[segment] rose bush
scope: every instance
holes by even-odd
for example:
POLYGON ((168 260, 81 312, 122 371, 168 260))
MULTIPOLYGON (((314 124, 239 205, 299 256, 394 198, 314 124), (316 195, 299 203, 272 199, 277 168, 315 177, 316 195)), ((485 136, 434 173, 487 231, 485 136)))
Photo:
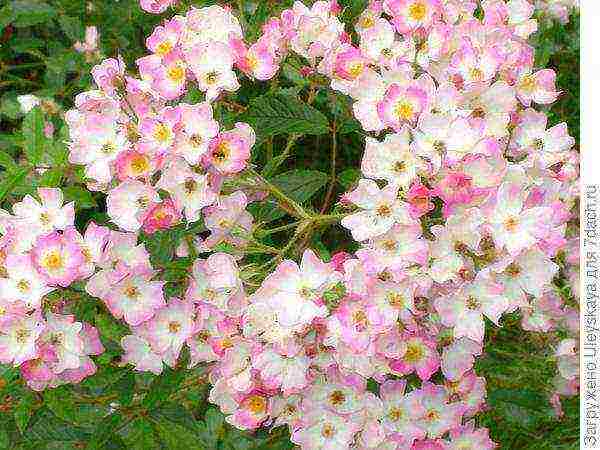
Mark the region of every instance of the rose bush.
POLYGON ((387 0, 346 5, 318 0, 310 7, 298 2, 252 27, 246 7, 190 6, 167 1, 140 1, 142 10, 166 16, 144 40, 149 54, 136 58, 137 73, 121 54, 99 61, 98 30, 90 26, 73 48, 91 64, 92 88, 76 95, 55 140, 54 102, 33 94, 17 97, 25 117, 19 146, 27 162, 19 166, 8 151, 3 158, 8 174, 0 191, 8 206, 0 214, 0 360, 5 366, 7 396, 4 441, 27 447, 45 427, 70 436, 55 440, 97 448, 139 446, 152 449, 156 435, 167 448, 272 448, 294 444, 305 449, 495 449, 486 426, 486 380, 474 366, 489 351, 506 321, 541 339, 548 363, 557 365, 548 399, 528 386, 489 392, 496 405, 508 402, 507 414, 562 416, 561 398, 578 393, 578 153, 565 123, 553 123, 545 110, 561 96, 554 70, 536 66, 531 42, 538 26, 535 6, 543 20, 555 16, 564 23, 573 5, 563 2, 428 0, 387 0), (328 162, 329 173, 306 168, 293 152, 328 162), (33 175, 37 188, 21 197, 15 188, 33 175), (246 434, 223 435, 223 420, 246 434), (358 158, 348 157, 350 147, 359 147, 358 158))

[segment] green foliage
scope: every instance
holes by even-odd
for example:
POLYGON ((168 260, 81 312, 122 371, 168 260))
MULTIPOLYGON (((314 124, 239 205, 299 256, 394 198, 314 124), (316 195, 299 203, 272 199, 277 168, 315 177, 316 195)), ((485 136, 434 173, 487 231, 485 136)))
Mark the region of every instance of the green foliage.
MULTIPOLYGON (((16 199, 40 186, 61 186, 67 201, 75 201, 79 226, 91 220, 110 225, 104 212, 104 195, 87 191, 82 170, 68 165, 67 132, 61 115, 72 106, 75 93, 91 88, 90 68, 100 59, 88 59, 73 50, 73 43, 84 38, 85 25, 98 26, 102 56, 113 57, 120 53, 132 71, 135 58, 145 54, 144 39, 163 18, 141 12, 137 0, 105 1, 63 0, 7 0, 0 7, 0 207, 7 208, 16 199), (34 93, 45 102, 23 115, 16 96, 34 93), (57 130, 48 138, 43 131, 48 123, 57 130)), ((159 376, 136 373, 120 365, 120 341, 128 329, 112 317, 101 303, 74 285, 68 292, 74 314, 96 326, 107 352, 95 359, 99 372, 76 386, 65 386, 35 394, 24 387, 16 369, 0 366, 0 449, 122 449, 281 450, 294 448, 284 428, 252 433, 241 432, 228 425, 223 415, 207 402, 207 375, 203 367, 187 370, 185 361, 159 376)), ((230 123, 240 119, 249 122, 259 134, 253 162, 267 169, 261 174, 286 196, 310 210, 319 211, 325 200, 330 174, 331 130, 337 130, 338 150, 334 196, 352 187, 358 178, 364 138, 356 121, 348 113, 348 100, 322 85, 313 84, 299 74, 302 62, 291 59, 283 65, 282 76, 273 84, 245 82, 241 90, 227 99, 249 107, 242 112, 225 105, 215 112, 230 123), (299 169, 287 170, 288 164, 299 169)), ((503 328, 489 330, 485 357, 478 362, 477 372, 488 380, 490 410, 478 420, 506 450, 575 449, 578 445, 578 398, 564 402, 565 418, 557 421, 548 403, 554 369, 547 349, 551 346, 542 337, 523 333, 516 318, 506 320, 503 328)), ((552 66, 558 71, 558 85, 564 94, 549 112, 551 124, 566 120, 575 138, 579 132, 579 86, 577 69, 579 61, 578 18, 565 27, 546 23, 537 35, 536 66, 552 66)), ((188 229, 180 228, 143 237, 153 261, 163 272, 169 294, 175 295, 186 286, 180 282, 190 270, 192 258, 174 258, 176 247, 189 236, 206 230, 201 222, 188 229)), ((228 2, 234 7, 244 3, 244 22, 250 36, 257 37, 263 22, 293 1, 228 2)), ((331 248, 352 250, 347 233, 335 226, 316 232, 310 244, 326 259, 331 248)), ((269 199, 253 205, 258 224, 276 227, 284 225, 287 212, 269 199)), ((349 24, 365 6, 366 0, 342 0, 343 17, 349 24)), ((267 243, 278 248, 292 236, 293 229, 268 236, 267 243)), ((191 93, 188 101, 199 101, 198 93, 191 93)), ((192 2, 197 7, 211 2, 205 0, 192 2)), ((182 11, 190 2, 180 1, 182 11)))
POLYGON ((282 94, 268 94, 252 100, 246 113, 240 118, 252 126, 257 132, 261 140, 272 135, 298 133, 312 135, 325 134, 329 132, 328 119, 322 112, 290 95, 282 94))
MULTIPOLYGON (((314 196, 326 185, 329 178, 327 174, 318 171, 297 169, 280 174, 269 180, 291 199, 301 204, 305 204, 314 196)), ((285 215, 285 211, 279 207, 277 202, 267 199, 258 206, 257 216, 257 220, 267 222, 273 221, 282 217, 285 215)))

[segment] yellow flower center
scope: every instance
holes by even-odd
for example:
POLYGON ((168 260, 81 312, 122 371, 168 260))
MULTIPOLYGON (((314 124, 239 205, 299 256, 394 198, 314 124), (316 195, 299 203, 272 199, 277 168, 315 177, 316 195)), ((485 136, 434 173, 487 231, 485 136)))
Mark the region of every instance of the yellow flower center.
POLYGON ((169 53, 173 48, 173 46, 171 42, 167 40, 168 41, 164 41, 157 45, 155 52, 157 54, 161 56, 163 56, 169 53))
POLYGON ((362 73, 364 69, 364 63, 363 63, 359 61, 357 62, 351 63, 348 68, 348 72, 353 79, 355 79, 359 77, 362 73))
POLYGON ((153 136, 155 140, 159 142, 164 143, 170 140, 171 136, 171 130, 163 123, 158 123, 155 127, 154 129, 153 136))
POLYGON ((505 221, 504 226, 507 231, 512 233, 516 231, 518 227, 519 223, 518 219, 514 217, 510 217, 505 221))
POLYGON ((376 210, 377 215, 382 217, 386 217, 390 215, 391 215, 392 211, 389 205, 385 204, 384 205, 380 205, 376 210))
POLYGON ((215 159, 220 162, 225 161, 229 156, 231 151, 228 143, 224 141, 221 141, 213 153, 214 160, 215 159))
POLYGON ((81 250, 82 254, 83 255, 86 262, 88 263, 92 262, 92 255, 90 249, 86 246, 82 244, 81 246, 81 250))
POLYGON ((537 85, 537 83, 535 77, 531 75, 525 75, 521 80, 519 84, 520 89, 527 93, 531 93, 536 89, 537 85))
POLYGON ((40 222, 44 225, 48 225, 49 224, 51 219, 50 218, 49 214, 46 212, 42 212, 44 213, 41 213, 39 218, 40 222))
POLYGON ((471 310, 476 310, 480 308, 481 306, 480 302, 473 296, 470 296, 467 298, 466 307, 471 310))
POLYGON ((193 179, 189 179, 185 181, 184 185, 184 189, 187 194, 191 194, 197 190, 197 182, 193 179))
POLYGON ((472 80, 477 81, 482 81, 484 76, 483 72, 478 68, 471 68, 470 71, 470 76, 472 80))
POLYGON ((255 54, 249 52, 246 58, 246 59, 248 67, 252 70, 255 70, 258 66, 259 61, 255 54))
POLYGON ((375 21, 372 15, 368 14, 362 17, 359 23, 359 26, 363 28, 370 28, 375 25, 375 21))
POLYGON ((397 161, 394 165, 394 171, 400 174, 405 172, 406 170, 406 163, 403 161, 397 161))
POLYGON ((514 262, 507 266, 506 270, 505 270, 507 274, 514 277, 518 276, 521 272, 522 270, 520 266, 516 263, 514 262))
POLYGON ((388 294, 388 301, 389 305, 395 308, 400 308, 404 307, 405 303, 405 299, 404 296, 399 293, 395 292, 393 292, 388 294))
POLYGON ((22 293, 26 293, 30 289, 30 285, 29 281, 25 280, 26 279, 22 279, 17 283, 17 287, 22 293))
POLYGON ((330 394, 329 399, 330 403, 334 406, 338 406, 344 403, 346 399, 346 397, 344 393, 340 390, 335 390, 330 394))
POLYGON ((178 322, 172 321, 174 322, 170 322, 168 328, 169 328, 169 332, 174 334, 180 331, 181 327, 181 324, 178 322))
POLYGON ((133 300, 133 299, 137 299, 139 297, 140 293, 137 287, 132 285, 129 285, 124 291, 125 296, 133 300))
POLYGON ((218 80, 219 79, 219 75, 217 72, 213 71, 206 74, 205 79, 206 84, 211 85, 215 84, 218 80))
POLYGON ((203 138, 201 135, 197 134, 193 134, 193 135, 189 137, 189 142, 193 147, 197 147, 201 146, 203 142, 203 138))
POLYGON ((396 241, 392 240, 393 239, 388 239, 383 242, 382 245, 383 248, 388 251, 393 251, 397 249, 397 245, 396 241))
POLYGON ((412 342, 408 344, 406 352, 404 356, 404 360, 410 363, 415 363, 421 361, 424 356, 424 351, 422 345, 416 342, 412 342))
POLYGON ((167 69, 167 77, 172 81, 176 83, 180 83, 184 80, 185 76, 185 68, 180 64, 174 64, 167 69))
POLYGON ((427 13, 427 9, 426 5, 422 2, 415 2, 408 8, 408 15, 411 20, 419 22, 425 19, 427 13))
POLYGON ((400 100, 397 104, 394 111, 396 115, 399 119, 408 121, 412 118, 414 114, 414 110, 413 105, 409 102, 405 100, 400 100))
POLYGON ((21 344, 25 343, 31 334, 30 330, 26 329, 18 329, 16 333, 16 341, 21 344))
POLYGON ((150 203, 150 199, 145 196, 144 196, 137 198, 137 204, 140 208, 144 208, 148 207, 150 203))
POLYGON ((114 153, 116 149, 113 143, 108 142, 104 144, 103 144, 101 148, 102 153, 107 154, 107 155, 110 154, 114 153))
POLYGON ((389 419, 394 422, 398 422, 402 418, 404 414, 402 410, 398 407, 395 407, 391 408, 388 414, 389 419))
POLYGON ((263 414, 267 409, 267 402, 265 398, 261 396, 257 395, 252 395, 244 401, 245 406, 247 410, 256 415, 263 414))
POLYGON ((332 438, 335 434, 335 427, 329 423, 325 423, 323 427, 321 433, 324 438, 328 439, 332 438))
POLYGON ((143 174, 150 170, 150 159, 146 155, 140 154, 136 154, 132 159, 130 163, 131 170, 134 176, 138 176, 143 174))
POLYGON ((433 409, 431 409, 424 415, 425 420, 430 421, 435 421, 440 419, 440 415, 438 411, 433 409))
POLYGON ((42 266, 50 270, 57 270, 63 268, 64 262, 62 255, 56 250, 52 250, 45 255, 42 260, 42 266))
POLYGON ((59 332, 51 334, 51 335, 48 342, 53 345, 57 346, 62 345, 63 341, 64 341, 64 337, 63 333, 59 332))
POLYGON ((364 329, 367 327, 368 323, 368 318, 366 314, 363 310, 357 310, 353 315, 353 321, 355 326, 359 329, 364 329))

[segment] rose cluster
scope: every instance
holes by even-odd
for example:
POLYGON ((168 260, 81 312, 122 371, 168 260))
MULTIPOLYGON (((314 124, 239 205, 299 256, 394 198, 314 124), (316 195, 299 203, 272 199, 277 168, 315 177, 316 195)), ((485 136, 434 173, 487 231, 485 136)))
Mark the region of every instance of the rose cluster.
MULTIPOLYGON (((69 161, 83 166, 90 190, 105 192, 107 213, 120 232, 90 223, 82 237, 73 226, 73 205, 63 205, 60 190, 39 189, 40 202, 28 196, 2 217, 0 323, 0 361, 18 366, 32 389, 78 381, 95 370, 90 357, 103 351, 96 330, 68 316, 41 311, 44 295, 84 279, 86 293, 102 300, 112 315, 128 324, 132 333, 122 338, 123 363, 159 375, 165 366, 175 367, 184 346, 190 351, 190 366, 206 364, 212 385, 209 400, 219 406, 230 424, 242 429, 288 425, 292 441, 305 449, 494 449, 486 429, 477 429, 471 419, 485 406, 486 382, 473 371, 475 359, 483 353, 486 319, 500 327, 503 314, 521 311, 523 329, 546 332, 560 329, 572 336, 557 345, 556 409, 560 409, 559 395, 574 395, 578 388, 578 307, 560 297, 556 279, 567 280, 577 300, 578 260, 577 198, 578 154, 564 124, 552 125, 536 107, 553 103, 558 97, 553 70, 534 70, 534 50, 526 41, 537 28, 533 5, 526 0, 487 0, 480 3, 461 0, 373 0, 350 31, 345 31, 337 2, 316 1, 310 9, 299 2, 265 24, 257 42, 247 44, 239 22, 230 10, 217 6, 194 8, 159 25, 146 41, 150 54, 137 60, 139 78, 129 74, 122 59, 106 59, 92 71, 97 88, 79 95, 66 117, 70 132, 69 161), (340 198, 341 223, 360 247, 353 255, 338 251, 328 263, 306 249, 300 263, 283 259, 256 289, 244 282, 244 248, 253 238, 253 219, 245 206, 264 197, 260 189, 232 189, 233 182, 246 172, 256 134, 246 122, 225 130, 213 117, 213 106, 240 87, 239 77, 265 81, 276 76, 283 60, 290 53, 305 59, 304 75, 352 98, 352 112, 367 136, 358 183, 340 198), (177 253, 196 258, 184 296, 166 299, 161 273, 154 268, 138 235, 201 221, 210 233, 207 238, 185 241, 177 253), (181 100, 193 88, 204 93, 204 101, 191 104, 181 100), (213 250, 225 242, 236 250, 233 254, 213 250)), ((159 13, 172 2, 142 2, 142 8, 159 13)))

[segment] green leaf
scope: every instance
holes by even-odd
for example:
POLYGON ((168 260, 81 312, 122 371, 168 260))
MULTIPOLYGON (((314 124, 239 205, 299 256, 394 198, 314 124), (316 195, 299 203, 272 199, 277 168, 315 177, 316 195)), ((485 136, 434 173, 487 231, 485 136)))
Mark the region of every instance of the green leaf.
POLYGON ((163 419, 177 424, 183 427, 191 429, 195 429, 199 423, 187 409, 182 407, 180 403, 171 402, 164 404, 159 408, 152 411, 151 416, 157 419, 163 419))
POLYGON ((24 151, 29 161, 33 165, 38 164, 41 160, 44 150, 44 148, 48 141, 44 134, 44 119, 43 114, 40 108, 36 107, 31 110, 24 118, 22 126, 22 131, 24 138, 24 151))
POLYGON ((18 28, 21 27, 27 27, 38 24, 47 22, 56 15, 56 11, 49 5, 43 1, 35 0, 18 0, 12 2, 12 25, 18 28))
POLYGON ((214 408, 209 408, 205 415, 205 422, 208 432, 213 435, 218 436, 222 434, 223 428, 225 424, 224 416, 218 410, 214 408))
POLYGON ((96 207, 96 202, 93 197, 91 193, 86 189, 82 187, 78 186, 67 186, 62 189, 64 196, 66 202, 75 201, 77 209, 87 209, 96 207))
POLYGON ((190 430, 184 427, 169 421, 163 419, 159 419, 153 422, 154 428, 161 441, 165 444, 166 448, 175 450, 179 449, 183 450, 192 449, 204 450, 204 448, 198 441, 198 436, 190 430))
POLYGON ((0 429, 0 448, 2 448, 6 449, 10 448, 10 438, 8 433, 9 432, 3 429, 0 429))
POLYGON ((107 444, 114 441, 115 435, 115 431, 123 421, 123 416, 119 413, 115 413, 108 416, 99 422, 92 436, 92 438, 88 444, 87 448, 91 450, 104 450, 108 448, 107 444))
POLYGON ((151 263, 164 266, 170 262, 173 258, 177 247, 181 238, 181 232, 174 230, 168 230, 164 231, 158 231, 143 237, 143 241, 151 256, 151 263))
POLYGON ((124 406, 128 406, 131 404, 135 390, 135 376, 132 371, 128 370, 115 384, 114 382, 113 388, 117 391, 119 403, 124 406))
POLYGON ((34 411, 35 401, 35 396, 29 391, 24 391, 18 403, 15 408, 14 412, 14 416, 17 426, 22 433, 26 430, 30 420, 33 415, 34 411))
POLYGON ((168 368, 163 373, 163 374, 155 378, 150 387, 149 391, 144 398, 142 402, 143 407, 149 410, 155 408, 166 400, 171 394, 177 390, 185 376, 185 370, 175 370, 168 368))
POLYGON ((42 187, 59 187, 61 183, 62 177, 64 171, 59 168, 54 168, 44 171, 41 177, 38 185, 42 187))
MULTIPOLYGON (((327 184, 329 178, 327 174, 319 171, 311 170, 298 169, 292 170, 276 176, 269 181, 275 185, 289 197, 296 202, 301 204, 306 202, 312 198, 315 194, 327 184)), ((276 202, 267 199, 262 205, 260 212, 260 220, 269 221, 275 220, 284 216, 285 212, 279 208, 276 202)))
POLYGON ((8 170, 13 170, 16 168, 16 164, 12 157, 8 153, 4 151, 0 151, 0 166, 3 167, 8 170))
POLYGON ((57 417, 46 408, 41 408, 35 415, 30 426, 27 431, 27 436, 28 440, 40 442, 45 445, 49 442, 66 442, 83 441, 89 437, 89 432, 84 428, 75 426, 57 417))
POLYGON ((249 109, 242 115, 241 119, 251 124, 261 139, 271 136, 282 134, 296 133, 312 135, 324 134, 329 132, 328 119, 323 113, 294 97, 281 94, 268 94, 251 100, 249 109))
POLYGON ((61 15, 58 20, 60 27, 65 34, 68 38, 74 41, 82 40, 84 36, 84 28, 83 24, 79 18, 63 15, 61 15))
POLYGON ((7 194, 12 191, 12 189, 21 183, 25 177, 29 174, 30 170, 29 168, 20 168, 12 172, 8 173, 5 179, 0 182, 0 201, 2 201, 7 194))
POLYGON ((346 189, 350 188, 360 179, 361 173, 359 169, 353 168, 348 168, 341 172, 338 176, 338 182, 346 189))
POLYGON ((151 422, 147 418, 140 417, 132 421, 123 431, 123 439, 130 450, 148 450, 160 448, 160 444, 156 438, 151 422))
POLYGON ((98 313, 95 318, 95 324, 99 331, 101 336, 108 339, 120 344, 120 339, 128 333, 127 329, 124 325, 117 321, 110 315, 103 313, 98 313))
POLYGON ((21 116, 22 114, 20 105, 16 98, 16 95, 12 94, 4 95, 0 103, 0 115, 4 115, 10 119, 14 120, 21 116))
POLYGON ((301 203, 308 200, 320 189, 325 186, 328 180, 328 175, 322 172, 313 170, 295 169, 279 175, 269 180, 294 200, 301 203))
POLYGON ((59 418, 69 422, 77 422, 77 416, 75 404, 73 400, 74 398, 73 392, 67 388, 63 387, 52 389, 50 389, 44 392, 44 404, 59 418))

